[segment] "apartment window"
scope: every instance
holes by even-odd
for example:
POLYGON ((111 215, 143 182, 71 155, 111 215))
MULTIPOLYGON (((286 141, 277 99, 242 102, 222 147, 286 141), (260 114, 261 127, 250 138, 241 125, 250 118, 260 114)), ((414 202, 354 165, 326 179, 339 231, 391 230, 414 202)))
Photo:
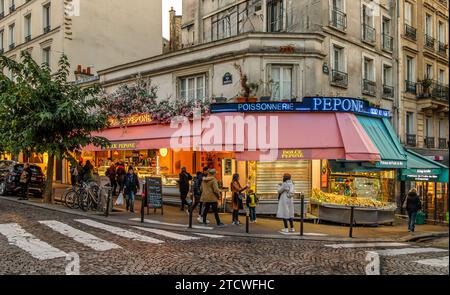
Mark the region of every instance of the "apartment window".
POLYGON ((375 71, 374 64, 374 60, 370 58, 364 57, 363 62, 363 82, 362 80, 363 87, 362 92, 367 95, 374 96, 376 95, 375 71))
POLYGON ((277 32, 282 31, 283 27, 283 0, 268 0, 267 5, 267 27, 269 32, 277 32))
POLYGON ((15 47, 15 24, 11 24, 9 27, 9 43, 10 49, 14 49, 15 47))
POLYGON ((417 143, 416 138, 415 130, 414 125, 414 113, 410 112, 407 112, 406 115, 406 129, 407 145, 410 146, 416 146, 417 143))
POLYGON ((384 49, 392 51, 393 49, 393 38, 391 35, 391 21, 389 18, 383 17, 382 22, 382 43, 383 49, 384 49))
POLYGON ((11 13, 15 11, 16 9, 15 5, 15 1, 14 0, 10 0, 9 11, 11 13))
POLYGON ((384 64, 383 67, 383 97, 389 98, 393 98, 394 96, 393 77, 393 75, 392 66, 384 64))
POLYGON ((425 21, 425 31, 426 35, 431 36, 433 36, 432 29, 432 16, 428 14, 426 14, 425 21))
POLYGON ((405 80, 406 86, 406 91, 412 93, 416 94, 415 71, 415 62, 413 57, 407 56, 406 59, 406 82, 405 80))
POLYGON ((0 19, 4 17, 5 13, 4 4, 4 0, 0 0, 0 19))
POLYGON ((405 9, 404 14, 404 22, 406 25, 413 26, 412 18, 413 12, 413 8, 411 3, 409 2, 405 2, 404 9, 405 9))
POLYGON ((426 137, 433 137, 433 119, 431 117, 427 117, 426 119, 425 126, 426 124, 425 129, 425 133, 426 137))
POLYGON ((443 22, 439 21, 438 26, 438 41, 442 43, 445 43, 445 27, 443 22))
POLYGON ((43 58, 42 59, 44 64, 50 67, 51 63, 51 48, 49 47, 45 47, 47 48, 43 48, 42 53, 43 58))
POLYGON ((331 25, 334 27, 345 31, 347 23, 347 20, 345 11, 344 0, 332 0, 331 15, 331 25))
POLYGON ((5 51, 4 48, 4 30, 1 30, 0 33, 0 54, 4 52, 5 51))
POLYGON ((433 66, 429 64, 426 64, 426 71, 425 76, 426 74, 425 78, 428 79, 433 79, 433 66))
POLYGON ((200 75, 196 76, 184 77, 179 79, 180 84, 179 92, 180 98, 187 100, 204 100, 207 95, 206 87, 207 81, 206 75, 200 75))
POLYGON ((362 27, 362 40, 370 43, 374 43, 375 41, 375 32, 374 25, 373 10, 368 7, 369 6, 363 5, 362 8, 362 18, 363 22, 362 27))
POLYGON ((439 84, 444 85, 445 83, 445 70, 439 70, 439 76, 438 78, 439 84))
POLYGON ((332 69, 331 82, 336 85, 339 86, 347 86, 348 84, 348 76, 346 72, 345 56, 344 52, 344 48, 341 47, 336 45, 333 45, 332 54, 332 69))
POLYGON ((292 66, 279 66, 273 65, 271 71, 271 79, 273 80, 272 91, 272 100, 292 99, 292 66))
POLYGON ((49 3, 43 6, 43 25, 44 33, 48 33, 51 29, 51 4, 49 3))
POLYGON ((447 149, 448 147, 447 139, 446 124, 446 120, 439 120, 439 148, 442 149, 447 149))
POLYGON ((31 26, 31 14, 30 14, 24 17, 24 36, 25 42, 27 42, 31 40, 32 29, 31 26))

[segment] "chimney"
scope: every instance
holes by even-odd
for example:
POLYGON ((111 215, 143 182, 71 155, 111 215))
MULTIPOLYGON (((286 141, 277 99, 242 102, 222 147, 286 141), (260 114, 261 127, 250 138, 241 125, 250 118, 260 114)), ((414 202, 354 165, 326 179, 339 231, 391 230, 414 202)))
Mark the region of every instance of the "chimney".
POLYGON ((181 16, 177 16, 175 11, 172 6, 170 12, 169 10, 170 30, 169 51, 174 51, 180 49, 181 43, 181 16))

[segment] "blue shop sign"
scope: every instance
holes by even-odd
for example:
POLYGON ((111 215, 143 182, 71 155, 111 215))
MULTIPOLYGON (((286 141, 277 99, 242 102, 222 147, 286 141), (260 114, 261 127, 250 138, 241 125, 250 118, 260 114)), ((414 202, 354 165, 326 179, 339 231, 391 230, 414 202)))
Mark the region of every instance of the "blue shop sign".
POLYGON ((211 105, 211 113, 236 112, 250 113, 253 112, 348 112, 370 116, 390 118, 392 113, 388 110, 371 107, 367 101, 355 98, 339 97, 307 97, 301 102, 267 102, 245 103, 220 103, 211 105))

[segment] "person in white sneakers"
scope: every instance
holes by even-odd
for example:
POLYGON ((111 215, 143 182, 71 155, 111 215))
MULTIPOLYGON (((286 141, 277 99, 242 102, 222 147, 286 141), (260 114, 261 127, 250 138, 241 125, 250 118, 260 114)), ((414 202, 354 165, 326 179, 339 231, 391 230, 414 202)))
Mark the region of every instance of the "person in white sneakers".
POLYGON ((294 200, 295 188, 293 183, 291 179, 291 174, 284 174, 283 179, 283 183, 279 185, 278 190, 279 198, 277 214, 277 218, 283 219, 284 228, 282 229, 282 233, 295 232, 293 218, 294 220, 294 200), (288 222, 290 227, 290 231, 288 228, 288 222))

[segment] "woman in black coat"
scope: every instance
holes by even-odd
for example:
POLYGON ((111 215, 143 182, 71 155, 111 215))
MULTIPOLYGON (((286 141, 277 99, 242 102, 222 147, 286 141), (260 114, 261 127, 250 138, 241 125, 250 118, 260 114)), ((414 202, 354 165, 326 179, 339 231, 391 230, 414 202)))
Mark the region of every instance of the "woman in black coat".
POLYGON ((408 229, 411 233, 415 231, 415 224, 417 213, 422 207, 420 199, 415 188, 412 188, 408 193, 406 201, 406 209, 408 213, 408 219, 409 217, 408 224, 408 229))

